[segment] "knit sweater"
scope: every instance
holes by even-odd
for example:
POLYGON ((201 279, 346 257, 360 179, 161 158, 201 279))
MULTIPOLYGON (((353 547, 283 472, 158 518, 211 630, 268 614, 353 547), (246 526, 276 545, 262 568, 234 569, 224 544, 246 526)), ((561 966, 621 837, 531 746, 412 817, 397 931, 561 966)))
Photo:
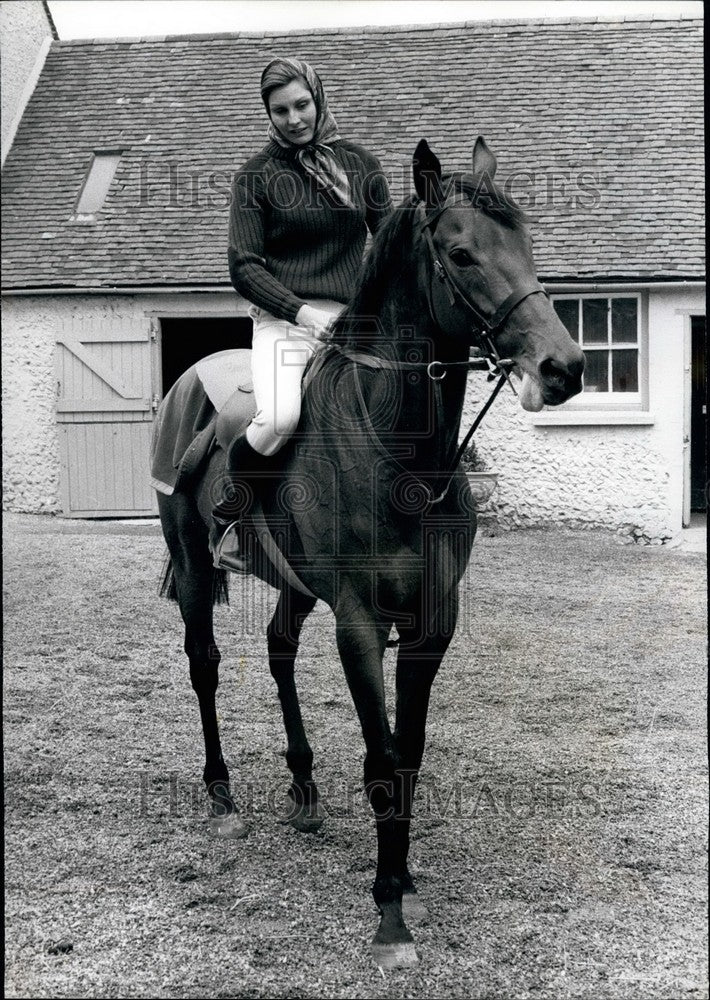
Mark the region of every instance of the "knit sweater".
POLYGON ((232 187, 228 257, 231 280, 236 290, 247 300, 279 318, 293 322, 305 299, 321 298, 346 303, 354 293, 368 229, 374 233, 393 208, 387 183, 377 158, 355 143, 337 139, 331 146, 333 156, 349 177, 353 207, 344 207, 328 192, 323 192, 295 158, 297 150, 283 147, 272 141, 236 173, 232 187))

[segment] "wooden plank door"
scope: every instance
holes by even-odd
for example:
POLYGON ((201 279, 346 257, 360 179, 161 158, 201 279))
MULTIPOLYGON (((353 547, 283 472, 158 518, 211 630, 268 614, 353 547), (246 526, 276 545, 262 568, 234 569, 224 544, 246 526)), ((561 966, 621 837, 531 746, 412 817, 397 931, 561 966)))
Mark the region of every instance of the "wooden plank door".
POLYGON ((707 507, 707 379, 706 328, 704 316, 691 316, 691 422, 690 433, 691 511, 705 511, 707 507))
POLYGON ((83 317, 73 317, 62 324, 56 342, 57 419, 60 443, 62 508, 65 516, 98 517, 151 515, 157 512, 155 496, 149 482, 149 446, 156 397, 153 376, 153 332, 148 317, 107 316, 95 322, 83 317))

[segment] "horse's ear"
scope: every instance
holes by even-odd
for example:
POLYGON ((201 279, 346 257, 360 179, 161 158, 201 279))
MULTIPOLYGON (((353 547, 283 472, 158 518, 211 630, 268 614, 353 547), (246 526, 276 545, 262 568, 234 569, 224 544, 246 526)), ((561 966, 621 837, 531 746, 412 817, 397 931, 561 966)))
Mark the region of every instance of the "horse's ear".
POLYGON ((472 157, 472 172, 474 176, 486 176, 488 179, 493 180, 497 167, 497 159, 486 143, 483 137, 479 135, 474 145, 472 157))
POLYGON ((442 172, 439 160, 429 147, 425 139, 421 139, 417 146, 413 158, 413 171, 415 187, 418 196, 429 207, 438 207, 444 200, 443 191, 441 183, 442 172))

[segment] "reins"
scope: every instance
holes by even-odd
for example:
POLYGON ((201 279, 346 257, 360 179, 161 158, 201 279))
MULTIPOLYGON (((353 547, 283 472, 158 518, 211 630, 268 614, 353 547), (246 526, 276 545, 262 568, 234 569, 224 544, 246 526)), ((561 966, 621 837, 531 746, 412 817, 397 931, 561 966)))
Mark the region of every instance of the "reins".
POLYGON ((330 345, 354 363, 356 391, 364 422, 371 437, 383 453, 404 472, 411 476, 414 474, 392 455, 380 439, 370 417, 357 370, 358 364, 371 369, 408 370, 425 368, 430 378, 434 383, 435 400, 439 427, 443 427, 443 404, 440 384, 446 373, 436 376, 431 373, 432 365, 442 365, 446 368, 451 367, 465 367, 471 370, 489 370, 488 379, 493 380, 498 373, 498 379, 487 400, 477 415, 472 425, 459 446, 451 465, 442 473, 446 478, 444 488, 439 495, 435 496, 430 485, 417 477, 418 481, 429 494, 428 505, 433 505, 443 500, 447 493, 463 454, 475 432, 506 382, 510 382, 508 370, 514 363, 507 359, 499 360, 494 366, 487 358, 476 358, 462 362, 396 362, 344 348, 337 345, 330 345))

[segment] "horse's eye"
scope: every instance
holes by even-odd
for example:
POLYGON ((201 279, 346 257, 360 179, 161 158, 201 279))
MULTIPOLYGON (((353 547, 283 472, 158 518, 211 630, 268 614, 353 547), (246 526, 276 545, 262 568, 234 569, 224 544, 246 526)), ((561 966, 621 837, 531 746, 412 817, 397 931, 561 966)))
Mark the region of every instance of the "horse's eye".
POLYGON ((449 252, 449 257, 456 266, 461 267, 469 267, 475 264, 475 260, 467 250, 463 248, 455 248, 449 252))

